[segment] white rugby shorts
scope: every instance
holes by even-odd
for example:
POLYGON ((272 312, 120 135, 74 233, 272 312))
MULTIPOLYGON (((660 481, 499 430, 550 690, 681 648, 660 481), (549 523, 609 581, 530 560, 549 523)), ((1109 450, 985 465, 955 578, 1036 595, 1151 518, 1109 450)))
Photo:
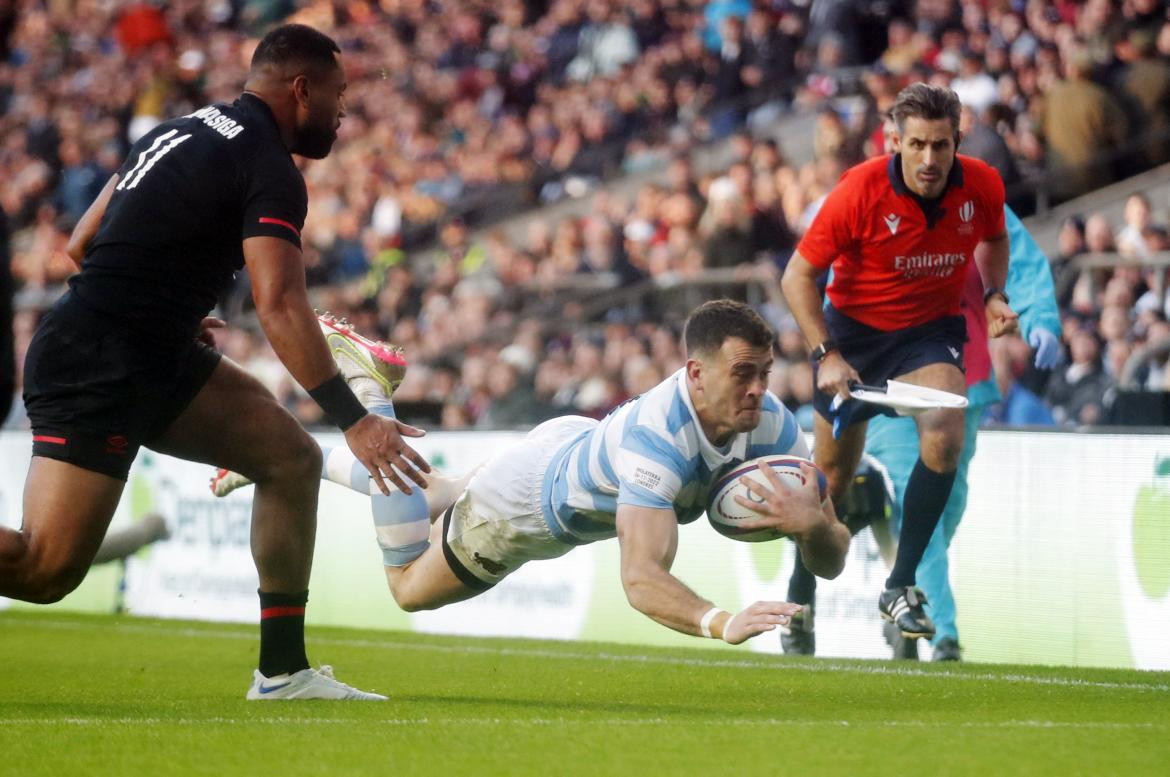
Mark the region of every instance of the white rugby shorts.
POLYGON ((555 454, 565 443, 598 424, 597 420, 576 416, 565 416, 546 421, 533 429, 518 443, 495 454, 474 475, 465 491, 444 515, 443 550, 448 564, 464 584, 476 590, 486 590, 528 561, 560 557, 575 546, 556 540, 548 528, 543 515, 542 488, 545 473, 555 454))

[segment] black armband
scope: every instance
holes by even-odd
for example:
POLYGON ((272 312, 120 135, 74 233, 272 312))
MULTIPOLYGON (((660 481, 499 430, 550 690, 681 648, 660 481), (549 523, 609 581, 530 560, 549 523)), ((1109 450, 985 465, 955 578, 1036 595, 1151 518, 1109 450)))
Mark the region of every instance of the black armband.
POLYGON ((340 372, 319 386, 308 391, 311 398, 321 407, 332 422, 344 432, 364 417, 368 412, 354 394, 340 372))

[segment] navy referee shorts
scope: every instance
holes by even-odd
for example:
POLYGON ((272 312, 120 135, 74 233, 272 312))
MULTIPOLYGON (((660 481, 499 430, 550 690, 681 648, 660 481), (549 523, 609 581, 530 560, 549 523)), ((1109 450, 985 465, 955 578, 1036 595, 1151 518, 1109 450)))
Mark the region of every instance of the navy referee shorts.
MULTIPOLYGON (((862 384, 883 387, 886 382, 931 364, 946 363, 963 370, 963 351, 967 338, 966 324, 963 315, 948 316, 910 328, 888 331, 876 329, 849 317, 829 305, 824 310, 825 320, 831 338, 838 344, 841 355, 859 373, 862 384)), ((834 422, 838 430, 880 414, 897 415, 893 409, 867 402, 847 400, 835 412, 830 409, 833 397, 815 388, 818 364, 814 362, 814 409, 824 418, 834 422)))

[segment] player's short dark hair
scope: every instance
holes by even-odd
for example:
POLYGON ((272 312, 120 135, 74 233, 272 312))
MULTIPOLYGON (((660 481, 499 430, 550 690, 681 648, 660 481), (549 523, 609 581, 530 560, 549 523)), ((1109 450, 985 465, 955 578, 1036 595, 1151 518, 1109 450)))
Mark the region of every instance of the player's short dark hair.
POLYGON ((253 55, 250 66, 253 70, 265 66, 287 67, 294 66, 320 72, 336 65, 335 55, 340 53, 340 48, 332 38, 309 26, 300 24, 285 24, 272 29, 262 38, 253 55))
POLYGON ((961 103, 956 93, 947 87, 934 86, 921 82, 917 82, 903 89, 897 96, 890 113, 901 133, 904 129, 906 119, 913 117, 928 120, 948 119, 951 123, 954 133, 959 133, 961 103))
POLYGON ((699 351, 708 352, 717 351, 728 338, 735 337, 742 339, 754 347, 770 347, 774 341, 774 333, 762 317, 748 305, 731 299, 717 299, 704 303, 694 310, 688 318, 684 328, 684 342, 688 358, 699 351))

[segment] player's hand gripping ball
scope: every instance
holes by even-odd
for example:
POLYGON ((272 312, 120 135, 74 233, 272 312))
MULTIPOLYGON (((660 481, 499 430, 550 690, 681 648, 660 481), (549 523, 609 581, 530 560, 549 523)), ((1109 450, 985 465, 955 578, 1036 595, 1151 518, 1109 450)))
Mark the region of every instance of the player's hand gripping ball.
POLYGON ((787 535, 773 527, 758 529, 743 528, 743 524, 748 524, 760 520, 762 515, 738 504, 734 497, 738 495, 754 503, 763 505, 763 499, 740 482, 741 478, 746 476, 770 490, 775 489, 758 467, 762 463, 771 467, 773 472, 778 476, 784 489, 799 489, 806 483, 800 464, 807 464, 816 470, 821 501, 827 499, 827 478, 810 460, 788 455, 772 455, 746 461, 718 479, 711 487, 707 510, 707 517, 712 526, 722 535, 744 542, 762 542, 781 538, 787 535))

